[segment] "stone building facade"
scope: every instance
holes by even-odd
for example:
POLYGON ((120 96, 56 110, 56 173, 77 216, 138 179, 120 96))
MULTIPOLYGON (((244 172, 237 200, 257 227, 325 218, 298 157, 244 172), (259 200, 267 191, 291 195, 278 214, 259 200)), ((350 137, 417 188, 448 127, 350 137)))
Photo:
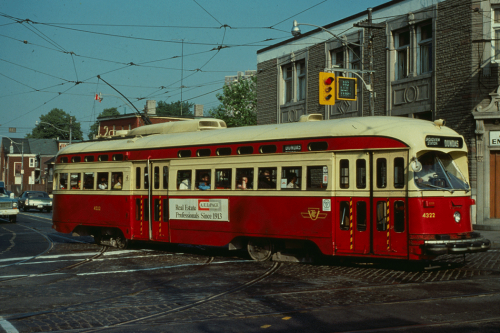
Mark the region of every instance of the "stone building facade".
POLYGON ((476 205, 473 212, 473 220, 478 229, 500 228, 500 87, 499 71, 500 57, 500 0, 394 0, 324 26, 335 37, 319 28, 311 30, 305 25, 300 28, 309 32, 257 51, 257 68, 258 124, 295 122, 304 114, 319 113, 326 119, 363 116, 402 116, 429 120, 446 119, 446 125, 464 136, 469 152, 469 176, 476 205), (350 72, 341 69, 358 70, 364 81, 373 87, 373 95, 358 78, 358 97, 356 101, 338 101, 332 106, 319 105, 319 73, 327 69, 334 71, 336 76, 356 76, 350 72), (368 20, 370 11, 372 22, 368 20))

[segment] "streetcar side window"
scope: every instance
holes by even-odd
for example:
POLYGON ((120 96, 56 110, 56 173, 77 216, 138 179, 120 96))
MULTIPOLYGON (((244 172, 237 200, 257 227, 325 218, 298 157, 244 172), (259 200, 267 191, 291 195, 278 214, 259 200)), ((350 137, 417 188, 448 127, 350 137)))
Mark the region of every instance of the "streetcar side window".
POLYGON ((149 199, 144 199, 143 202, 143 219, 144 221, 148 221, 149 219, 149 199))
POLYGON ((404 177, 405 179, 404 168, 404 158, 400 157, 398 157, 394 159, 394 188, 404 188, 405 184, 404 177))
POLYGON ((79 156, 75 156, 71 158, 71 162, 73 163, 77 163, 81 162, 81 157, 79 156))
POLYGON ((68 174, 66 173, 61 173, 59 179, 59 188, 63 190, 67 189, 68 187, 68 174))
POLYGON ((169 220, 168 213, 169 213, 168 210, 168 199, 163 199, 163 210, 162 208, 163 214, 163 221, 165 222, 169 220))
POLYGON ((281 177, 281 186, 280 186, 282 190, 299 190, 301 189, 302 177, 302 168, 297 166, 298 167, 284 167, 282 168, 281 177))
POLYGON ((274 190, 276 189, 277 169, 278 168, 263 167, 265 168, 259 168, 258 175, 259 173, 258 184, 258 189, 269 189, 274 190))
POLYGON ((140 167, 136 167, 136 189, 140 189, 141 179, 141 169, 140 167))
POLYGON ((122 189, 124 185, 123 180, 123 172, 112 172, 111 177, 111 183, 112 181, 111 188, 114 190, 120 190, 122 189))
POLYGON ((149 180, 148 167, 144 167, 144 177, 143 181, 144 185, 144 189, 148 189, 149 187, 149 180))
POLYGON ((88 155, 90 156, 85 156, 84 159, 85 162, 94 162, 94 156, 92 155, 88 155))
POLYGON ((340 188, 345 189, 349 188, 349 160, 345 159, 341 159, 339 164, 340 176, 339 182, 340 188))
POLYGON ((68 163, 68 157, 61 157, 60 159, 60 163, 68 163))
POLYGON ((103 190, 107 190, 109 187, 109 176, 107 172, 99 172, 101 173, 97 173, 98 189, 103 190))
POLYGON ((98 158, 99 161, 108 161, 109 157, 108 155, 99 155, 98 158))
POLYGON ((168 189, 168 168, 167 166, 163 166, 163 189, 168 189))
POLYGON ((377 169, 377 187, 380 188, 386 188, 387 186, 387 160, 384 158, 378 158, 376 163, 377 169))
POLYGON ((70 176, 70 189, 74 190, 81 189, 81 174, 79 173, 71 173, 70 176))
POLYGON ((232 150, 231 149, 230 147, 222 147, 224 148, 219 148, 216 150, 216 154, 219 156, 231 155, 232 150))
POLYGON ((215 172, 215 189, 231 189, 232 170, 230 169, 216 169, 215 172))
POLYGON ((356 205, 356 216, 357 216, 356 220, 357 230, 360 231, 366 231, 367 224, 366 203, 365 201, 358 201, 356 205))
POLYGON ((377 221, 376 223, 377 231, 384 231, 386 230, 387 222, 387 202, 385 201, 378 201, 376 206, 377 212, 377 221))
POLYGON ((395 232, 404 232, 405 230, 405 205, 403 201, 396 201, 394 204, 394 228, 395 232))
POLYGON ((199 157, 203 157, 210 156, 211 154, 211 150, 207 148, 205 149, 198 149, 196 153, 197 156, 199 157))
POLYGON ((112 156, 112 160, 115 161, 123 161, 123 154, 115 154, 112 156))
POLYGON ((326 190, 328 183, 328 166, 307 166, 307 190, 326 190))
POLYGON ((154 199, 154 221, 160 221, 160 199, 154 199))
POLYGON ((191 177, 192 171, 190 170, 179 170, 177 173, 177 189, 182 190, 191 190, 191 177))
POLYGON ((362 159, 358 159, 356 162, 356 187, 359 189, 365 189, 366 187, 366 160, 362 159))
POLYGON ((277 149, 276 145, 263 145, 259 147, 259 151, 261 154, 274 153, 278 150, 277 149))
POLYGON ((153 179, 154 189, 160 189, 160 170, 159 166, 155 166, 154 168, 153 179))
POLYGON ((141 202, 141 199, 136 199, 136 220, 141 222, 143 214, 141 202))
POLYGON ((341 201, 339 210, 340 216, 340 229, 343 230, 349 230, 350 224, 350 215, 349 202, 347 201, 341 201))
POLYGON ((94 172, 86 172, 88 173, 84 173, 84 184, 83 186, 84 190, 93 190, 94 188, 94 181, 95 177, 94 176, 94 172))
POLYGON ((196 189, 203 190, 210 190, 211 188, 211 170, 207 169, 203 170, 196 170, 196 182, 195 180, 196 189))
POLYGON ((236 189, 240 190, 253 189, 254 172, 254 168, 239 168, 241 169, 236 169, 236 189))
POLYGON ((179 150, 178 153, 178 155, 180 158, 191 157, 191 150, 179 150))
POLYGON ((237 152, 237 153, 241 155, 248 154, 252 154, 253 152, 253 147, 251 146, 241 146, 243 147, 238 147, 237 152))

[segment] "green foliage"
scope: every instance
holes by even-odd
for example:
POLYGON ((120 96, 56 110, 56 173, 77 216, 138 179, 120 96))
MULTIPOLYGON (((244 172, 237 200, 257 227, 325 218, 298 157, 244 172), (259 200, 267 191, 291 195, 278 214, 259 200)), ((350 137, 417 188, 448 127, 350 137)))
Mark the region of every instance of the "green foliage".
POLYGON ((257 103, 256 90, 256 77, 254 76, 241 80, 230 85, 224 85, 222 94, 217 94, 217 98, 222 103, 218 106, 209 110, 209 115, 214 118, 221 119, 225 121, 228 127, 236 127, 256 125, 257 121, 256 110, 257 103))
POLYGON ((72 131, 72 140, 83 140, 83 134, 81 130, 81 124, 77 122, 75 117, 68 114, 61 109, 55 108, 45 115, 40 116, 40 121, 33 130, 31 134, 26 135, 27 138, 44 139, 51 139, 59 137, 62 140, 69 140, 70 130, 70 119, 72 119, 71 129, 72 131))
MULTIPOLYGON (((114 116, 120 115, 120 114, 116 107, 112 107, 114 108, 109 108, 105 109, 98 115, 97 119, 105 117, 114 116)), ((89 139, 93 139, 94 135, 98 135, 99 125, 99 121, 97 121, 92 125, 90 126, 89 139)))
POLYGON ((156 113, 159 116, 168 116, 175 117, 184 116, 182 117, 189 116, 193 116, 193 111, 190 111, 194 108, 194 104, 187 101, 184 101, 181 103, 181 101, 172 102, 168 103, 160 100, 157 104, 156 113), (181 113, 181 106, 182 105, 182 116, 181 113))

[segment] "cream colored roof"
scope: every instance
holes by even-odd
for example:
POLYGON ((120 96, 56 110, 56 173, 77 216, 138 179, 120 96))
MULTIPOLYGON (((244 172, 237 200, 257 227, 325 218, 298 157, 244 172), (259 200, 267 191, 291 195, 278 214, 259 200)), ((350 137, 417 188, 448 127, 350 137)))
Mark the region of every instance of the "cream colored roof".
MULTIPOLYGON (((275 140, 326 137, 353 136, 380 136, 398 139, 417 151, 426 149, 424 139, 428 135, 456 137, 460 136, 456 131, 444 126, 440 127, 429 121, 400 117, 393 117, 382 116, 378 117, 358 117, 329 120, 243 127, 170 134, 159 134, 142 137, 121 139, 117 140, 85 142, 72 145, 61 150, 58 154, 89 153, 93 152, 129 150, 202 145, 275 140)), ((461 150, 466 151, 465 141, 464 146, 461 150)))

